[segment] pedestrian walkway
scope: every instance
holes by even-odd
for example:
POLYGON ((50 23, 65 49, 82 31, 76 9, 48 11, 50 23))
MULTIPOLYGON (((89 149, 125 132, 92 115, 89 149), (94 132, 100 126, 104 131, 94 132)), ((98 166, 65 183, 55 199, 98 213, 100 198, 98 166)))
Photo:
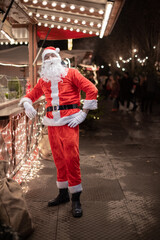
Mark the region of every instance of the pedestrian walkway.
POLYGON ((103 100, 100 104, 100 108, 103 114, 99 119, 89 120, 82 124, 80 130, 80 151, 83 191, 81 199, 84 214, 82 218, 78 219, 73 218, 71 212, 71 202, 66 204, 50 208, 47 207, 47 202, 57 195, 58 191, 56 187, 56 170, 53 161, 45 160, 40 160, 41 168, 37 174, 36 178, 27 183, 28 191, 25 196, 30 211, 35 225, 35 232, 27 239, 32 240, 126 240, 156 240, 160 239, 160 144, 160 117, 157 113, 152 116, 139 113, 135 113, 111 112, 111 107, 107 100, 103 100))

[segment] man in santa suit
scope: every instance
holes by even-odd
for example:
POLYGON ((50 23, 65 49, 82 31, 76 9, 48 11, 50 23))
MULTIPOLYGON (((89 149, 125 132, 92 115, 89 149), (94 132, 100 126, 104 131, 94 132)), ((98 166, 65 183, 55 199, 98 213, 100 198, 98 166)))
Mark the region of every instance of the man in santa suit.
POLYGON ((46 115, 43 120, 44 125, 48 126, 48 134, 51 148, 54 160, 57 170, 57 186, 59 190, 58 196, 54 199, 48 202, 48 206, 54 206, 71 201, 70 200, 69 191, 72 195, 72 213, 74 217, 82 217, 82 210, 80 200, 80 195, 82 191, 79 152, 79 124, 83 122, 85 119, 89 110, 97 109, 97 96, 98 90, 91 82, 79 73, 79 71, 73 68, 66 68, 61 63, 61 59, 58 48, 48 47, 44 49, 42 56, 42 65, 40 75, 40 79, 33 89, 20 100, 20 105, 24 106, 26 115, 30 118, 34 118, 37 112, 31 104, 44 94, 46 99, 46 115), (82 89, 86 94, 86 98, 84 101, 83 110, 79 110, 80 102, 80 92, 82 89))

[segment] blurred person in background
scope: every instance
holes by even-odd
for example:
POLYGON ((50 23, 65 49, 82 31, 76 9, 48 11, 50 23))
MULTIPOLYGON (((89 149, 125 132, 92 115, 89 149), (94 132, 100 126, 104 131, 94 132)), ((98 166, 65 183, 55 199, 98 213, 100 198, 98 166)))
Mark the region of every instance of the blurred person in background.
POLYGON ((109 79, 111 82, 111 87, 110 98, 114 100, 113 101, 112 112, 118 111, 119 107, 119 96, 120 86, 118 80, 117 80, 112 76, 114 75, 110 75, 109 78, 109 79))

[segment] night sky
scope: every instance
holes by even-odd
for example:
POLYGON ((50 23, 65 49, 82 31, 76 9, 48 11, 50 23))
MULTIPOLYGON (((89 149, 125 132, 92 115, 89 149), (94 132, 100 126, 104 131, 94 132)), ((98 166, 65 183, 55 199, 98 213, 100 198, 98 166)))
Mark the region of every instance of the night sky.
POLYGON ((145 52, 150 51, 148 44, 153 44, 151 45, 157 44, 158 39, 160 39, 160 29, 159 25, 160 21, 160 0, 126 0, 122 10, 116 23, 110 35, 101 39, 97 37, 90 39, 89 38, 85 39, 80 39, 74 40, 74 48, 93 49, 94 51, 95 58, 98 64, 108 62, 110 58, 108 57, 117 54, 117 56, 123 54, 125 58, 129 57, 129 50, 132 46, 130 45, 134 44, 134 47, 138 47, 142 55, 148 54, 145 52), (148 43, 148 41, 152 41, 152 43, 148 43))

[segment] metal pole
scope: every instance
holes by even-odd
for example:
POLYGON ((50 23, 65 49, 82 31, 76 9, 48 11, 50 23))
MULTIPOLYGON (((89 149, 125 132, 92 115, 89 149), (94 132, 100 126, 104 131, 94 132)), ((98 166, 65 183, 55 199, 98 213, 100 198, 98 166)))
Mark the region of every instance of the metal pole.
POLYGON ((51 27, 48 31, 48 32, 44 40, 43 41, 43 42, 35 58, 33 62, 33 64, 34 66, 41 52, 43 46, 51 30, 51 27))
POLYGON ((1 24, 1 30, 3 25, 3 24, 11 8, 14 1, 15 0, 12 0, 6 12, 1 24))

